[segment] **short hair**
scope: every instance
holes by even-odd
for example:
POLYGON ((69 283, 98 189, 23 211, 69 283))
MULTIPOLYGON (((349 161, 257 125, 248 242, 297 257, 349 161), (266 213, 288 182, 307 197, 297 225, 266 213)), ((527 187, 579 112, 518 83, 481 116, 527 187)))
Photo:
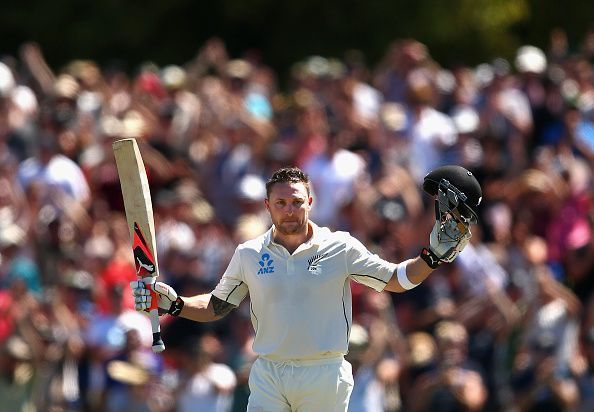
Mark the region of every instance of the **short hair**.
POLYGON ((267 197, 269 197, 273 184, 286 182, 295 183, 303 183, 307 191, 308 197, 310 194, 310 181, 308 176, 302 170, 297 167, 284 167, 274 172, 266 183, 266 187, 267 197))

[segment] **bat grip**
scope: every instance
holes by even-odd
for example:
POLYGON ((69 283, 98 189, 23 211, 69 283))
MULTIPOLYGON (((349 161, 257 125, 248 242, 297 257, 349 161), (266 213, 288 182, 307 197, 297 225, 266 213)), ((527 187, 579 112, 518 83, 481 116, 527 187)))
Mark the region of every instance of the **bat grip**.
POLYGON ((156 281, 156 277, 150 277, 142 279, 150 292, 151 300, 151 304, 149 310, 149 314, 152 330, 153 337, 152 348, 153 352, 157 353, 162 352, 165 348, 164 342, 161 337, 158 309, 158 295, 154 290, 153 286, 156 281))

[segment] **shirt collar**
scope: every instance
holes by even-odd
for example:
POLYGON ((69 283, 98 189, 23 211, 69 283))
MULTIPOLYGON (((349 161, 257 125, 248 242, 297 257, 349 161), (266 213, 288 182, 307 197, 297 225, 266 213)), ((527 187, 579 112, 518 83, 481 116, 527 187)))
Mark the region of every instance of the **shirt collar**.
POLYGON ((269 246, 272 242, 273 244, 273 239, 274 225, 272 225, 266 233, 265 236, 265 242, 264 240, 265 246, 269 246))
MULTIPOLYGON (((321 228, 316 224, 313 221, 309 220, 308 223, 312 230, 312 237, 304 244, 315 245, 320 245, 322 240, 321 232, 321 228)), ((273 224, 266 233, 265 238, 265 245, 268 246, 273 243, 274 243, 273 239, 273 235, 275 228, 273 224)))
POLYGON ((315 245, 319 246, 322 242, 321 229, 318 225, 311 221, 309 221, 309 223, 312 229, 312 236, 307 243, 312 244, 310 245, 315 245))

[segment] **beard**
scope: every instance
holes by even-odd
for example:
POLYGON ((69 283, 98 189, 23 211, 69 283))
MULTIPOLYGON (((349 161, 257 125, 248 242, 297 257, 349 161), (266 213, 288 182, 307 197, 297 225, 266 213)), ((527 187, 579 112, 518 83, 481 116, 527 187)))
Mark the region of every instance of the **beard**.
POLYGON ((286 235, 292 235, 307 232, 307 219, 300 220, 302 219, 294 221, 282 221, 277 224, 275 222, 275 227, 281 234, 286 235))

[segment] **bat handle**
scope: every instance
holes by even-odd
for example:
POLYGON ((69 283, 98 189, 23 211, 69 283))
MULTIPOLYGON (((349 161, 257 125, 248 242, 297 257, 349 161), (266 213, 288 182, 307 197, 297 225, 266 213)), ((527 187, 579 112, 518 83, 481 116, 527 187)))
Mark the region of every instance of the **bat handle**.
POLYGON ((156 281, 156 277, 149 277, 143 279, 144 283, 150 291, 151 300, 151 304, 149 310, 149 314, 152 330, 153 337, 152 348, 153 352, 158 353, 164 351, 165 347, 164 343, 161 337, 158 309, 158 298, 157 293, 153 290, 153 285, 156 281))

